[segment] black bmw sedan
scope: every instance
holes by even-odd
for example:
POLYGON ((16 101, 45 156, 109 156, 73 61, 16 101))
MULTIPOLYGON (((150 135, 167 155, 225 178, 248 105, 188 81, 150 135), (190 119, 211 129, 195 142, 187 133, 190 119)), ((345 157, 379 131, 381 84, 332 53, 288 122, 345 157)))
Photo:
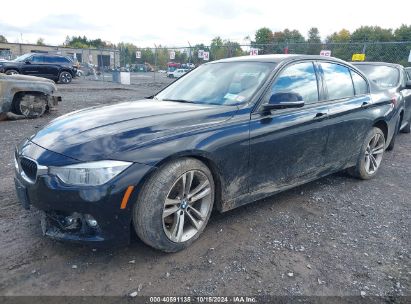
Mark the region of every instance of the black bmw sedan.
POLYGON ((370 84, 361 72, 353 66, 341 60, 320 56, 264 55, 233 58, 207 63, 188 73, 149 99, 81 110, 60 117, 17 146, 15 154, 16 188, 19 199, 26 209, 33 205, 42 211, 42 228, 45 235, 55 239, 94 244, 123 244, 129 241, 132 228, 147 245, 168 252, 175 252, 188 246, 197 239, 205 228, 213 208, 223 212, 347 168, 355 176, 361 179, 369 179, 376 175, 381 164, 385 149, 394 134, 396 120, 399 114, 392 99, 380 92, 377 97, 370 94, 370 84))

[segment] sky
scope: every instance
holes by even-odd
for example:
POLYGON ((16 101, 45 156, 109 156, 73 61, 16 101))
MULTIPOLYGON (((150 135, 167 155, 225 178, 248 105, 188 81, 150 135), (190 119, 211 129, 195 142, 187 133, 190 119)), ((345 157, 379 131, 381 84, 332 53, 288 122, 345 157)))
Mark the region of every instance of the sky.
POLYGON ((178 46, 200 43, 208 44, 216 36, 241 43, 248 43, 244 38, 248 36, 252 38, 258 28, 267 27, 276 32, 286 28, 299 30, 305 37, 310 27, 318 27, 322 38, 344 28, 352 31, 363 25, 378 25, 385 28, 396 28, 403 24, 411 24, 411 0, 378 1, 362 0, 327 1, 323 0, 287 0, 283 1, 251 0, 159 0, 131 1, 121 0, 111 1, 79 0, 59 1, 40 0, 32 1, 18 0, 1 3, 0 26, 0 34, 5 36, 9 42, 35 43, 39 37, 43 38, 46 44, 57 45, 63 43, 67 35, 72 36, 84 35, 91 39, 99 38, 114 43, 123 41, 133 43, 140 47, 151 47, 155 45, 178 46))

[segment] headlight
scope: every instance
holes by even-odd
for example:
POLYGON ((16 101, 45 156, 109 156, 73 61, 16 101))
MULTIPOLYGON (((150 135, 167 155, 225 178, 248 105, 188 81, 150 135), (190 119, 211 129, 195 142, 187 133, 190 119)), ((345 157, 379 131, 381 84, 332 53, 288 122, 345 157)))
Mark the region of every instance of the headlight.
POLYGON ((66 166, 60 167, 49 167, 49 174, 55 175, 62 181, 67 184, 73 185, 94 186, 100 185, 104 184, 119 174, 131 165, 132 163, 128 162, 118 161, 105 160, 103 161, 90 162, 66 166))

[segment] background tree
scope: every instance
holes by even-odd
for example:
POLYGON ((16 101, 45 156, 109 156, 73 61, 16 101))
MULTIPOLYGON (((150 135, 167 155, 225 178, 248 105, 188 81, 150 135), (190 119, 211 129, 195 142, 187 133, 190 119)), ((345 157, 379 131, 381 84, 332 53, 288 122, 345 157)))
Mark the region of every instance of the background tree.
POLYGON ((212 39, 210 47, 210 59, 212 60, 216 60, 221 59, 226 57, 226 50, 224 46, 224 43, 220 36, 218 36, 213 39, 212 39))
POLYGON ((308 37, 307 42, 312 43, 321 43, 321 39, 318 28, 314 27, 313 27, 309 29, 308 33, 308 37))
POLYGON ((394 35, 393 37, 392 29, 384 29, 378 26, 361 26, 361 27, 357 29, 353 32, 351 36, 351 40, 354 42, 365 42, 363 41, 373 42, 377 41, 380 42, 393 41, 394 35))
POLYGON ((233 57, 242 56, 246 54, 247 53, 243 51, 239 43, 230 41, 231 40, 225 40, 224 42, 224 46, 226 49, 226 58, 233 57))
POLYGON ((394 37, 396 41, 411 41, 411 25, 408 26, 404 24, 402 25, 394 31, 394 37))
POLYGON ((349 43, 351 39, 351 34, 347 29, 343 29, 338 32, 336 32, 326 37, 326 45, 323 47, 332 51, 332 56, 348 61, 351 60, 352 54, 358 52, 355 47, 355 45, 353 49, 349 43))
POLYGON ((261 54, 265 54, 270 53, 270 49, 269 44, 270 46, 273 42, 273 37, 274 39, 273 33, 269 28, 265 27, 258 29, 255 34, 255 41, 251 43, 253 47, 257 47, 260 49, 259 53, 261 54), (264 44, 264 46, 259 46, 260 44, 264 44))
POLYGON ((64 43, 65 46, 76 48, 112 48, 116 46, 110 42, 104 41, 100 38, 96 39, 91 39, 89 40, 86 36, 80 37, 82 36, 72 36, 71 38, 67 36, 64 43))
POLYGON ((315 55, 319 55, 320 52, 322 47, 321 44, 321 39, 318 28, 314 27, 312 27, 308 32, 308 37, 307 41, 309 44, 306 53, 309 54, 315 55))
POLYGON ((351 39, 351 35, 349 31, 345 29, 343 29, 338 32, 339 33, 335 32, 327 37, 326 39, 326 43, 346 43, 350 41, 351 39))
POLYGON ((273 45, 272 52, 275 53, 283 53, 285 47, 291 48, 290 52, 297 53, 301 53, 299 49, 299 45, 296 44, 300 43, 305 42, 305 39, 303 35, 297 30, 290 30, 286 28, 284 31, 280 31, 274 32, 273 37, 274 47, 273 45))
POLYGON ((123 66, 130 65, 136 63, 136 54, 137 48, 134 44, 122 42, 117 45, 117 47, 120 51, 120 55, 121 65, 123 66))
MULTIPOLYGON (((408 61, 408 57, 411 49, 411 44, 400 44, 396 49, 394 53, 394 58, 392 58, 393 61, 401 64, 405 66, 407 66, 411 65, 408 61)), ((402 42, 407 41, 411 41, 411 25, 408 26, 404 24, 397 28, 394 32, 394 38, 396 41, 400 41, 402 42)))
POLYGON ((5 43, 7 43, 8 42, 5 36, 1 35, 0 36, 0 42, 5 43))
POLYGON ((37 45, 44 46, 45 45, 44 38, 40 38, 42 37, 38 38, 37 42, 36 43, 37 45))

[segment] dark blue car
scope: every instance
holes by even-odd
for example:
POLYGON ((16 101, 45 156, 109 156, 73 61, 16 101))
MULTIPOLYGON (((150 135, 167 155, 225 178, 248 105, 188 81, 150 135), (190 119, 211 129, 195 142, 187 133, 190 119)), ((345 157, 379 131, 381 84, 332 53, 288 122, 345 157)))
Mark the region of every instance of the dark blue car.
POLYGON ((267 55, 225 59, 205 64, 190 72, 149 99, 81 110, 58 118, 17 147, 15 155, 16 176, 15 180, 18 197, 27 209, 31 204, 43 211, 42 226, 44 234, 55 239, 95 244, 112 243, 128 243, 132 228, 144 242, 153 247, 168 252, 180 251, 197 239, 206 226, 213 208, 222 212, 269 196, 282 191, 344 169, 361 179, 373 178, 379 169, 385 149, 393 136, 399 113, 394 100, 383 93, 370 95, 370 84, 361 72, 352 65, 338 59, 315 56, 267 55))

